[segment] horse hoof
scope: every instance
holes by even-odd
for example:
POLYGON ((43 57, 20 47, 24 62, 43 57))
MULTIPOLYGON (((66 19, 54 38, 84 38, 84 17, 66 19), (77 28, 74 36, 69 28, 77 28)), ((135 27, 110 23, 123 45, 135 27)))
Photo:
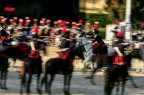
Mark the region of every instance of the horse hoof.
POLYGON ((33 93, 29 90, 27 90, 27 93, 33 93))
POLYGON ((41 95, 42 94, 40 90, 38 90, 38 94, 41 95))
POLYGON ((88 79, 92 79, 92 77, 90 76, 88 76, 84 78, 88 79))
POLYGON ((93 81, 90 81, 92 85, 96 85, 97 84, 93 81))
POLYGON ((135 89, 136 88, 140 88, 136 85, 133 85, 135 89))
POLYGON ((10 90, 6 87, 3 89, 8 90, 10 90))
POLYGON ((64 95, 69 95, 71 94, 67 91, 64 91, 64 95))

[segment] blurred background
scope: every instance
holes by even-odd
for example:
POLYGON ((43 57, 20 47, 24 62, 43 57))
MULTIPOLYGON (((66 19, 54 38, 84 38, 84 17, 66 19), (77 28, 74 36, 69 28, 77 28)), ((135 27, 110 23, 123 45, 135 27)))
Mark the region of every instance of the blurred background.
POLYGON ((63 19, 68 20, 75 20, 79 19, 79 1, 77 0, 0 0, 0 15, 2 15, 11 18, 9 17, 13 17, 16 16, 20 18, 24 18, 26 16, 33 18, 39 18, 37 19, 46 18, 53 20, 63 19))

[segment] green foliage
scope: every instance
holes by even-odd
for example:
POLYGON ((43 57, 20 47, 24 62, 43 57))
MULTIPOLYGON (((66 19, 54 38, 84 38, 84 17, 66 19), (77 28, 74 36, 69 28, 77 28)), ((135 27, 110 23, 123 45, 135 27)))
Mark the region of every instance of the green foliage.
MULTIPOLYGON (((93 23, 97 21, 98 23, 99 21, 99 25, 100 29, 99 27, 99 32, 104 40, 106 32, 106 28, 105 28, 107 24, 109 24, 108 14, 90 14, 80 13, 80 18, 84 19, 85 23, 91 23, 91 25, 95 24, 93 23)), ((93 26, 92 29, 90 30, 93 30, 93 26)))
POLYGON ((106 28, 100 28, 99 31, 100 36, 101 35, 103 39, 105 39, 106 33, 106 28))
POLYGON ((104 27, 109 23, 108 14, 98 13, 93 14, 95 13, 86 13, 88 14, 81 13, 80 15, 81 19, 82 17, 86 17, 83 19, 85 19, 85 23, 87 23, 87 22, 92 24, 93 26, 94 22, 99 22, 99 27, 104 27))
POLYGON ((115 23, 117 21, 115 20, 124 21, 125 17, 125 0, 106 0, 107 7, 106 5, 105 10, 110 14, 108 16, 111 23, 115 23))
POLYGON ((136 29, 140 27, 141 26, 141 22, 144 22, 144 6, 143 8, 144 4, 143 0, 132 0, 132 7, 131 16, 131 20, 133 24, 132 24, 135 29, 136 27, 136 29))
MULTIPOLYGON (((106 0, 107 7, 106 5, 105 9, 109 14, 108 16, 111 23, 115 23, 116 20, 123 21, 125 20, 125 16, 126 4, 126 0, 106 0)), ((144 6, 143 8, 144 4, 144 1, 142 0, 132 0, 131 3, 132 1, 131 8, 132 8, 131 11, 131 17, 132 27, 135 29, 139 28, 141 26, 141 22, 144 22, 144 6)))

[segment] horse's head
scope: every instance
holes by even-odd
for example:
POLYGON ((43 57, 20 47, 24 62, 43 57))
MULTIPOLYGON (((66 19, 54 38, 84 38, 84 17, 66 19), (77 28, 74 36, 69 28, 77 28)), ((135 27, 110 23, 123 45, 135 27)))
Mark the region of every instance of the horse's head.
POLYGON ((88 40, 88 39, 84 37, 80 37, 77 41, 77 46, 80 47, 84 47, 84 48, 86 52, 91 51, 92 43, 92 42, 88 40))

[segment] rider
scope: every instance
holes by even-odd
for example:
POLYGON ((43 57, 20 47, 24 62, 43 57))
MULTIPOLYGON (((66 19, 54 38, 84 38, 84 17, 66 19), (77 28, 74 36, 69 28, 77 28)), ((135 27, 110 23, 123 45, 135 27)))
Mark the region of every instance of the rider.
POLYGON ((12 40, 10 36, 7 32, 3 27, 3 23, 0 23, 0 50, 3 50, 3 45, 8 45, 6 44, 11 43, 12 40))
POLYGON ((99 33, 99 29, 98 28, 94 28, 94 38, 93 42, 94 44, 92 48, 94 53, 94 54, 101 55, 102 54, 106 54, 107 52, 107 48, 105 48, 102 47, 106 46, 106 45, 101 36, 99 33), (103 50, 101 49, 103 48, 103 50))
POLYGON ((59 54, 59 58, 65 59, 69 64, 70 65, 70 69, 74 67, 73 66, 72 61, 73 63, 71 55, 73 47, 73 44, 70 38, 70 31, 68 31, 68 30, 64 28, 62 31, 63 33, 62 37, 63 37, 61 41, 60 49, 59 54))
MULTIPOLYGON (((92 47, 94 55, 95 53, 96 55, 96 59, 98 64, 102 64, 101 63, 103 59, 103 57, 107 52, 107 47, 105 43, 102 39, 101 35, 99 34, 99 30, 97 26, 94 28, 94 37, 93 41, 94 45, 92 47)), ((86 77, 89 78, 93 78, 95 73, 97 70, 98 69, 94 69, 91 74, 90 77, 86 77)))
POLYGON ((127 57, 124 51, 124 49, 127 47, 123 45, 124 41, 123 39, 124 37, 122 32, 120 32, 116 34, 118 35, 116 36, 118 40, 117 40, 115 45, 114 48, 116 52, 115 56, 119 56, 119 59, 117 60, 116 61, 114 57, 114 61, 113 64, 117 66, 121 69, 121 74, 122 72, 125 76, 126 78, 126 80, 129 75, 128 74, 128 70, 127 63, 129 63, 128 60, 129 62, 128 58, 130 57, 127 57), (125 63, 126 61, 126 65, 125 63))
POLYGON ((46 43, 44 41, 40 41, 38 40, 38 36, 36 35, 35 34, 32 38, 32 40, 34 44, 35 49, 37 50, 41 49, 39 50, 43 50, 45 56, 46 55, 47 55, 46 47, 46 43))

